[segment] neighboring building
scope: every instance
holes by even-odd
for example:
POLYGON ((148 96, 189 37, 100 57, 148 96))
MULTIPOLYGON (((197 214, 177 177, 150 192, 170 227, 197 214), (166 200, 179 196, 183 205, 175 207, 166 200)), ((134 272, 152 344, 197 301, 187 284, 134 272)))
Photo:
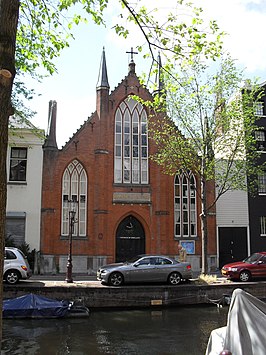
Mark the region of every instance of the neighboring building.
MULTIPOLYGON (((218 199, 216 206, 217 233, 218 263, 220 267, 227 263, 242 260, 247 256, 257 251, 266 251, 266 170, 258 176, 258 189, 255 195, 245 191, 236 190, 227 192, 218 199)), ((266 82, 260 85, 263 88, 264 94, 258 103, 254 107, 254 114, 258 116, 257 125, 262 128, 254 133, 257 141, 257 148, 261 155, 258 164, 266 163, 266 82)))
MULTIPOLYGON (((248 200, 249 210, 250 239, 250 252, 253 253, 257 251, 266 251, 266 167, 264 172, 258 176, 258 188, 256 196, 250 194, 248 200)), ((255 137, 257 141, 257 148, 261 153, 260 160, 259 158, 258 164, 266 164, 266 81, 260 85, 263 90, 263 94, 259 102, 257 103, 255 108, 254 108, 256 116, 258 116, 257 124, 260 129, 255 132, 255 137)))
MULTIPOLYGON (((43 183, 42 190, 41 254, 44 260, 44 272, 65 272, 69 246, 69 200, 78 201, 72 240, 73 272, 95 273, 100 264, 125 260, 137 254, 148 253, 157 253, 175 256, 177 252, 177 241, 184 243, 194 270, 199 272, 201 263, 200 203, 194 188, 198 184, 197 177, 190 172, 177 176, 164 175, 161 167, 155 164, 150 157, 155 151, 156 147, 148 136, 147 125, 149 110, 129 95, 136 95, 145 100, 153 100, 152 94, 141 85, 135 73, 135 64, 132 57, 129 67, 129 73, 110 94, 104 50, 103 52, 97 89, 96 110, 60 151, 57 147, 56 138, 56 101, 50 101, 49 133, 44 145, 43 183)), ((209 254, 212 265, 216 265, 216 241, 215 216, 212 215, 209 224, 209 254)))
POLYGON ((216 204, 217 237, 217 258, 219 267, 222 267, 225 263, 243 260, 248 255, 250 254, 250 236, 248 204, 248 193, 245 191, 237 190, 227 192, 219 198, 216 204))
POLYGON ((36 249, 36 251, 40 251, 40 232, 41 210, 41 191, 42 175, 43 153, 42 146, 44 142, 44 131, 33 128, 17 128, 9 128, 9 141, 7 155, 7 185, 6 234, 7 238, 11 238, 17 247, 24 243, 29 244, 31 250, 36 249))

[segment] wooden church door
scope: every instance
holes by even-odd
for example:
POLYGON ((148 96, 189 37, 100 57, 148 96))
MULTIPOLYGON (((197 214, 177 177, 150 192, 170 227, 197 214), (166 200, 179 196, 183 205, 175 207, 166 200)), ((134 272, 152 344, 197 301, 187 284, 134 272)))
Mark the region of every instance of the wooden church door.
POLYGON ((145 254, 145 235, 144 230, 140 222, 134 217, 130 215, 123 220, 119 225, 117 229, 116 236, 116 262, 120 262, 125 261, 139 254, 145 254))

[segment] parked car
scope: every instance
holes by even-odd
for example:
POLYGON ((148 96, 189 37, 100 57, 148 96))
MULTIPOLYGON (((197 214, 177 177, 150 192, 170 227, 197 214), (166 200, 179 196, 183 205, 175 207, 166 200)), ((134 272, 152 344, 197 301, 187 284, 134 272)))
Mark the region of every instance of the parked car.
POLYGON ((5 247, 3 277, 5 281, 9 284, 15 284, 21 279, 27 279, 32 276, 32 272, 30 268, 26 257, 21 250, 18 249, 13 247, 5 247))
POLYGON ((123 263, 118 263, 110 264, 100 267, 97 272, 97 279, 104 284, 115 286, 119 286, 125 283, 136 283, 163 282, 167 282, 172 285, 178 285, 182 279, 187 280, 192 278, 192 271, 190 263, 186 262, 179 262, 176 260, 166 256, 158 255, 139 255, 123 263))
POLYGON ((249 281, 253 278, 262 278, 266 277, 266 252, 257 252, 248 257, 242 261, 227 264, 222 267, 221 271, 223 276, 226 276, 227 278, 232 280, 249 281))

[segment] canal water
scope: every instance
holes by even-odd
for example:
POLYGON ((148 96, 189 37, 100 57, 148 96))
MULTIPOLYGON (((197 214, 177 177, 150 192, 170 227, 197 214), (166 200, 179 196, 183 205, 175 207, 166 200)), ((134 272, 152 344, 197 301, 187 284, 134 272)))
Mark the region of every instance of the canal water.
POLYGON ((90 313, 88 318, 41 320, 4 320, 3 329, 3 340, 1 354, 24 355, 28 354, 33 355, 37 354, 46 355, 64 355, 68 354, 79 355, 87 354, 92 355, 104 354, 121 355, 195 355, 204 355, 210 333, 213 329, 226 325, 228 307, 220 308, 213 306, 183 307, 151 310, 95 311, 90 313))

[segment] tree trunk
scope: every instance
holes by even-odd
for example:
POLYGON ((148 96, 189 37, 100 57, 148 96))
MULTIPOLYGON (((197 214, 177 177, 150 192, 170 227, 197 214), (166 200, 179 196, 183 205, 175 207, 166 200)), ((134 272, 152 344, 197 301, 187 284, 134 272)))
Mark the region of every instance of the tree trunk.
POLYGON ((202 208, 200 218, 201 216, 201 223, 202 243, 202 266, 201 270, 202 274, 207 274, 208 272, 208 236, 207 215, 207 204, 206 185, 206 181, 202 177, 201 184, 201 204, 202 208))
MULTIPOLYGON (((15 53, 16 35, 18 22, 19 8, 20 3, 19 0, 0 0, 0 153, 0 228, 0 306, 2 310, 3 292, 3 272, 4 250, 5 231, 6 211, 7 190, 6 181, 7 174, 6 171, 6 158, 8 139, 8 119, 11 113, 11 95, 13 82, 15 75, 15 53)), ((0 315, 0 339, 2 342, 2 318, 0 315)))

